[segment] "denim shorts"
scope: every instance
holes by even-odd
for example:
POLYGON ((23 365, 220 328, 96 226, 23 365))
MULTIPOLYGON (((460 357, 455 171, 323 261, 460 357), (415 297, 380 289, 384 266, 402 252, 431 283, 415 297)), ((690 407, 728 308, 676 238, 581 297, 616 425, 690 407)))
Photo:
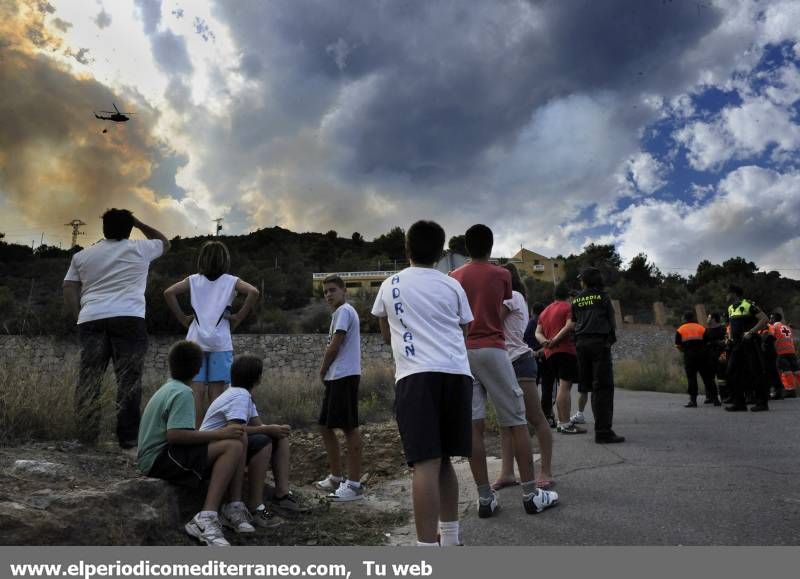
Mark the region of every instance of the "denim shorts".
POLYGON ((227 351, 223 352, 203 352, 203 363, 199 372, 193 379, 194 382, 201 382, 205 383, 218 382, 230 383, 231 377, 230 372, 233 360, 233 351, 227 351))
POLYGON ((532 352, 525 353, 511 362, 514 369, 516 377, 519 379, 528 379, 535 380, 537 377, 538 369, 536 361, 532 352))

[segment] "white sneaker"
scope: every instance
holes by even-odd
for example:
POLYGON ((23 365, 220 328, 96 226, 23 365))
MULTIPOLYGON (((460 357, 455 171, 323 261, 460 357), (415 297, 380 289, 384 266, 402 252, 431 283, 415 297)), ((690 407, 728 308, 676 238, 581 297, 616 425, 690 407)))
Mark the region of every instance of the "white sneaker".
POLYGON ((341 478, 330 474, 321 480, 316 482, 315 486, 321 490, 329 492, 333 492, 337 490, 340 484, 345 481, 341 478))
POLYGON ((542 512, 544 509, 555 506, 558 504, 559 497, 557 492, 540 489, 535 493, 523 495, 523 503, 525 510, 528 514, 536 514, 542 512))
POLYGON ((584 413, 580 412, 576 412, 576 414, 575 415, 571 417, 570 422, 574 423, 575 424, 585 424, 586 422, 585 418, 584 413))
POLYGON ((490 499, 478 498, 478 514, 479 518, 489 518, 499 509, 499 505, 496 492, 492 490, 492 495, 490 499))
POLYGON ((185 525, 185 531, 191 536, 195 538, 205 545, 218 547, 231 546, 225 538, 218 517, 201 517, 199 512, 194 518, 185 525))
POLYGON ((241 503, 234 505, 230 503, 222 507, 219 517, 222 524, 238 533, 251 533, 255 532, 255 528, 251 523, 252 518, 246 506, 241 503))
POLYGON ((363 485, 356 487, 343 480, 338 489, 334 492, 328 495, 328 499, 334 502, 348 502, 364 499, 364 489, 363 485))

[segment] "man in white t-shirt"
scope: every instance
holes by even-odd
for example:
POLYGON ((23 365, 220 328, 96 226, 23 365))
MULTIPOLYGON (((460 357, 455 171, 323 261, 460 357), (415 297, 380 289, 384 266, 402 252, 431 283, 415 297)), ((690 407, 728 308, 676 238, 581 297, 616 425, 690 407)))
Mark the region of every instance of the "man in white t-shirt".
POLYGON ((325 389, 319 420, 320 431, 328 456, 330 474, 316 484, 319 489, 331 491, 328 498, 338 503, 363 499, 363 488, 360 482, 362 446, 358 415, 358 394, 361 370, 361 358, 360 321, 356 310, 346 302, 346 286, 340 276, 330 275, 322 282, 325 300, 333 311, 327 347, 323 357, 319 374, 325 389), (339 443, 334 429, 343 430, 347 447, 347 479, 343 476, 339 443))
POLYGON ((406 235, 406 250, 411 266, 386 279, 380 288, 371 313, 379 319, 383 341, 391 344, 396 368, 396 389, 395 412, 407 463, 412 467, 412 499, 419 546, 450 546, 460 544, 458 509, 458 482, 449 457, 471 455, 472 438, 471 427, 473 383, 465 342, 466 330, 473 317, 466 294, 459 283, 433 267, 443 252, 445 232, 435 221, 418 221, 411 226, 406 235))
POLYGON ((104 239, 74 255, 63 284, 65 304, 77 319, 80 348, 80 369, 75 395, 76 420, 79 439, 86 443, 96 443, 100 425, 99 399, 102 378, 111 359, 117 379, 117 436, 119 444, 124 450, 136 447, 140 420, 141 382, 144 358, 147 348, 147 335, 145 321, 145 293, 149 264, 169 249, 170 243, 162 233, 136 219, 128 209, 110 209, 102 215, 104 239), (133 227, 139 229, 147 239, 142 241, 129 239, 133 227))

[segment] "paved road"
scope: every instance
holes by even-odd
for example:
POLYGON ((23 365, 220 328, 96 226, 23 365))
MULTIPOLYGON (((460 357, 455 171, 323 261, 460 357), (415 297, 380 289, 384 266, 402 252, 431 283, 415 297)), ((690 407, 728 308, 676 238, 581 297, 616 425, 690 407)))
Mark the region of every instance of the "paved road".
POLYGON ((596 445, 591 434, 576 436, 556 435, 554 443, 554 469, 562 505, 538 515, 524 515, 517 487, 501 490, 501 503, 505 508, 495 519, 479 520, 474 507, 470 507, 463 523, 464 537, 471 545, 800 545, 800 398, 773 402, 767 413, 729 413, 709 405, 685 410, 686 396, 618 390, 615 401, 615 430, 629 439, 620 445, 596 445))
MULTIPOLYGON (((526 515, 522 509, 519 486, 500 491, 501 513, 490 519, 478 519, 474 503, 474 487, 466 464, 457 465, 463 498, 462 536, 468 545, 800 545, 800 398, 771 403, 770 413, 729 413, 711 406, 683 409, 687 397, 680 395, 618 390, 615 402, 615 430, 629 439, 619 445, 596 445, 591 434, 575 436, 554 435, 554 469, 561 505, 538 515, 526 515)), ((407 534, 403 544, 413 539, 413 531, 407 534)))

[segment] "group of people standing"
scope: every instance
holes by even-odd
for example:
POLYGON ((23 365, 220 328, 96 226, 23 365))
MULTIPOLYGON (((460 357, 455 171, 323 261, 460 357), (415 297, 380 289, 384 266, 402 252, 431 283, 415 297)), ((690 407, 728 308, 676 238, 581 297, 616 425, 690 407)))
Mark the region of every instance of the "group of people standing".
MULTIPOLYGON (((163 292, 170 310, 187 330, 186 339, 175 344, 169 354, 170 379, 153 394, 140 417, 142 369, 147 343, 144 294, 149 264, 170 248, 166 237, 125 210, 111 209, 102 216, 104 239, 74 255, 64 282, 65 301, 77 317, 81 352, 75 400, 79 439, 92 443, 99 437, 99 396, 102 377, 110 360, 117 376, 117 436, 120 447, 135 454, 142 474, 192 486, 209 482, 202 510, 186 525, 186 532, 207 545, 227 545, 222 526, 244 533, 281 523, 273 509, 298 512, 304 510, 289 489, 289 425, 263 424, 252 396, 264 373, 262 358, 248 354, 234 357, 231 333, 246 317, 260 296, 256 288, 230 273, 230 255, 222 242, 206 242, 199 252, 198 271, 163 292), (264 502, 264 477, 271 468, 276 486, 269 505, 264 502), (187 293, 192 312, 184 312, 177 297, 187 293), (233 312, 235 294, 246 296, 241 307, 233 312), (148 239, 129 239, 134 226, 148 239), (242 486, 247 471, 250 487, 242 486)), ((458 517, 458 484, 450 457, 468 457, 478 496, 478 517, 494 517, 499 508, 498 488, 520 484, 523 510, 533 515, 559 503, 551 471, 552 437, 536 385, 539 368, 534 351, 525 340, 530 321, 522 282, 513 266, 500 267, 489 263, 494 237, 487 225, 472 225, 464 235, 471 262, 445 276, 434 267, 444 251, 445 231, 433 221, 418 221, 407 230, 405 244, 410 266, 383 281, 372 308, 385 341, 392 346, 395 368, 396 417, 406 459, 412 471, 412 495, 419 545, 461 545, 458 517), (502 437, 503 472, 493 485, 489 480, 484 439, 488 400, 493 404, 502 437), (534 426, 542 451, 541 474, 536 478, 528 422, 534 426), (514 478, 514 462, 521 480, 514 478)), ((623 442, 612 429, 614 388, 610 349, 615 340, 614 313, 599 271, 589 268, 580 273, 582 291, 568 304, 563 287, 556 291, 556 301, 539 315, 535 331, 547 361, 541 367, 558 382, 558 433, 585 433, 569 415, 570 385, 577 380, 584 396, 591 392, 597 444, 623 442)), ((316 484, 335 502, 358 501, 365 495, 360 479, 362 454, 358 414, 358 390, 361 371, 360 322, 354 308, 347 303, 345 283, 335 274, 324 281, 324 296, 333 313, 328 341, 318 374, 323 387, 319 425, 331 473, 316 484), (336 431, 344 431, 348 460, 343 464, 336 431)))
POLYGON ((687 379, 689 399, 686 408, 697 408, 699 373, 705 388, 705 403, 720 407, 724 402, 726 411, 736 412, 749 410, 756 412, 769 410, 768 400, 780 400, 787 396, 795 397, 800 386, 800 368, 791 327, 784 323, 781 312, 772 312, 769 317, 750 300, 746 299, 742 288, 733 284, 728 287, 727 325, 722 325, 722 316, 718 313, 709 314, 705 327, 698 323, 695 313, 690 311, 683 314, 684 323, 676 330, 675 345, 682 352, 687 379))

